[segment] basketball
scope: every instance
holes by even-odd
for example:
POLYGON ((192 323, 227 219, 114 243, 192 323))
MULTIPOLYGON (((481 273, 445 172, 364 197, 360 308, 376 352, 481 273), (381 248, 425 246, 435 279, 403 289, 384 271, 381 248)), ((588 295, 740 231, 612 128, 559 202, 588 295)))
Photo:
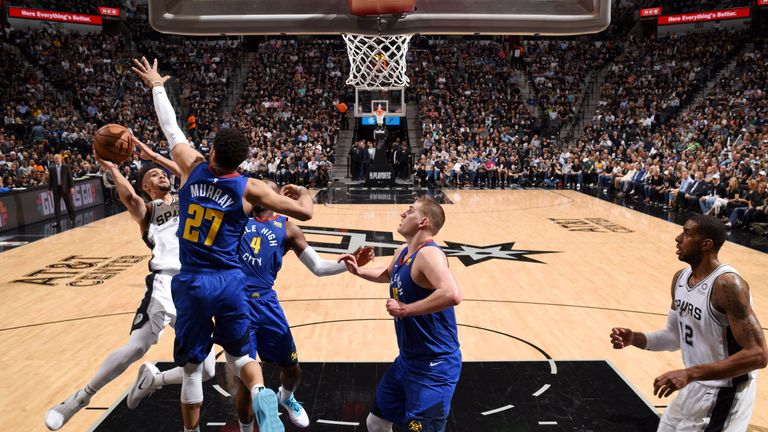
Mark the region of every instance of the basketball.
POLYGON ((120 163, 128 159, 131 155, 134 148, 133 137, 126 127, 116 124, 107 124, 96 131, 93 140, 93 149, 100 158, 116 163, 120 163))

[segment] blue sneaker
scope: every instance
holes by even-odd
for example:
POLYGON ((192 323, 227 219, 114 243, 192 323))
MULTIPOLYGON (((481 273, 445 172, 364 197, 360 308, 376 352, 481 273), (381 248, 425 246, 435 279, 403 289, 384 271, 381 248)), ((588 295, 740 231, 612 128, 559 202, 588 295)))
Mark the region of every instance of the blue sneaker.
POLYGON ((278 402, 277 397, 273 390, 264 387, 256 396, 252 402, 253 409, 260 432, 284 432, 284 427, 278 416, 278 402))
POLYGON ((291 422, 296 426, 303 429, 308 427, 310 423, 308 415, 301 404, 297 401, 293 395, 288 398, 283 399, 284 397, 282 386, 278 392, 279 403, 286 411, 291 422))

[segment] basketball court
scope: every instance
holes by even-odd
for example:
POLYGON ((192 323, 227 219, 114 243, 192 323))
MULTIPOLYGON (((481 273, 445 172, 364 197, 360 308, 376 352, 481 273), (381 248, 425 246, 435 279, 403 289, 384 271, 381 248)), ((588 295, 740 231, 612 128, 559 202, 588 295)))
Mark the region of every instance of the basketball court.
MULTIPOLYGON (((670 400, 652 396, 653 379, 664 372, 682 367, 681 354, 612 349, 608 339, 611 327, 620 325, 639 330, 655 330, 665 326, 672 275, 684 265, 676 259, 674 239, 681 226, 573 191, 541 190, 495 191, 448 191, 439 194, 447 214, 447 223, 435 240, 444 247, 465 299, 456 309, 465 366, 452 408, 451 431, 568 430, 655 431, 653 411, 661 412, 670 400)), ((86 383, 107 353, 124 342, 143 292, 149 252, 126 212, 0 253, 4 300, 0 308, 0 334, 4 367, 0 372, 0 413, 4 430, 44 431, 43 412, 86 383)), ((398 353, 392 322, 384 307, 388 289, 347 274, 317 279, 290 253, 275 286, 294 332, 305 375, 296 397, 304 403, 312 422, 310 431, 361 431, 378 376, 398 353)), ((423 190, 332 190, 320 193, 313 220, 301 224, 312 245, 327 258, 362 245, 374 246, 378 255, 372 266, 386 263, 401 240, 396 232, 400 214, 423 190)), ((147 398, 136 411, 127 411, 123 399, 138 370, 139 362, 95 396, 89 407, 77 414, 62 431, 177 431, 180 427, 177 389, 170 387, 147 398)), ((768 295, 762 285, 768 278, 768 259, 765 254, 727 241, 720 254, 721 260, 734 265, 751 285, 754 307, 764 329, 768 320, 768 295)), ((220 363, 216 380, 207 381, 202 423, 205 430, 231 430, 236 421, 229 404, 228 377, 220 363)), ((763 371, 758 377, 758 399, 751 422, 755 431, 768 430, 768 385, 763 371)), ((171 362, 173 332, 170 328, 144 360, 171 362)), ((276 385, 276 369, 268 364, 264 369, 268 384, 276 385)))

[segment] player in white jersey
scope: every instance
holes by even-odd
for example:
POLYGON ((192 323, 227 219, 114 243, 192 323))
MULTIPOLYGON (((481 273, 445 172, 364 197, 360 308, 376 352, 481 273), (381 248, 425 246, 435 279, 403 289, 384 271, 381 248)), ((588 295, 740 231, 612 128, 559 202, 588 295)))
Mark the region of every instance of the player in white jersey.
POLYGON ((686 222, 681 233, 676 238, 678 258, 691 266, 675 273, 671 286, 672 301, 668 316, 666 329, 651 333, 642 333, 619 327, 612 329, 611 341, 615 350, 631 345, 651 351, 670 351, 681 350, 685 368, 664 373, 654 380, 654 394, 665 398, 680 389, 680 395, 666 408, 657 431, 746 431, 754 407, 756 391, 756 370, 765 367, 768 362, 768 351, 761 326, 753 311, 748 283, 731 267, 718 261, 718 252, 725 240, 726 230, 722 222, 714 216, 695 215, 686 222))
MULTIPOLYGON (((133 363, 139 359, 157 342, 165 327, 175 323, 176 311, 171 294, 171 279, 180 269, 178 240, 176 233, 178 226, 178 199, 170 194, 171 184, 166 173, 158 166, 146 164, 140 174, 142 192, 151 200, 147 203, 135 192, 133 186, 120 172, 116 164, 99 159, 99 163, 112 175, 119 196, 132 218, 139 224, 143 239, 153 252, 149 265, 151 273, 146 277, 147 290, 134 318, 128 342, 108 355, 97 372, 88 384, 61 403, 49 409, 45 417, 45 423, 49 430, 58 430, 71 419, 73 415, 86 406, 98 391, 121 374, 133 363)), ((183 370, 179 367, 161 373, 153 364, 147 362, 140 368, 139 378, 129 392, 127 404, 132 410, 143 397, 165 384, 182 384, 183 370)), ((143 158, 151 159, 172 172, 179 171, 175 163, 151 151, 144 143, 138 142, 143 158)), ((210 354, 204 363, 204 381, 214 375, 215 357, 210 354)))

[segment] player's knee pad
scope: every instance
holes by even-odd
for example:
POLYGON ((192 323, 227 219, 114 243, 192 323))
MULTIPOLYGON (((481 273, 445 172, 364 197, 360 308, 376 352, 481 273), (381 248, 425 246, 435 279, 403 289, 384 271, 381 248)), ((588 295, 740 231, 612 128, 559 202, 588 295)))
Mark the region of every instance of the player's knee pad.
POLYGON ((237 377, 241 377, 241 371, 244 366, 254 360, 247 355, 243 356, 233 356, 225 352, 226 361, 229 366, 233 371, 237 377))
POLYGON ((366 420, 366 424, 368 432, 392 432, 392 423, 373 414, 370 412, 366 420))
POLYGON ((202 378, 203 381, 207 381, 215 376, 215 366, 216 362, 214 353, 212 351, 206 358, 203 363, 203 367, 202 378))
POLYGON ((187 363, 183 368, 183 376, 181 393, 180 397, 180 401, 185 404, 194 404, 201 403, 203 400, 202 379, 203 373, 203 365, 201 364, 187 363))

